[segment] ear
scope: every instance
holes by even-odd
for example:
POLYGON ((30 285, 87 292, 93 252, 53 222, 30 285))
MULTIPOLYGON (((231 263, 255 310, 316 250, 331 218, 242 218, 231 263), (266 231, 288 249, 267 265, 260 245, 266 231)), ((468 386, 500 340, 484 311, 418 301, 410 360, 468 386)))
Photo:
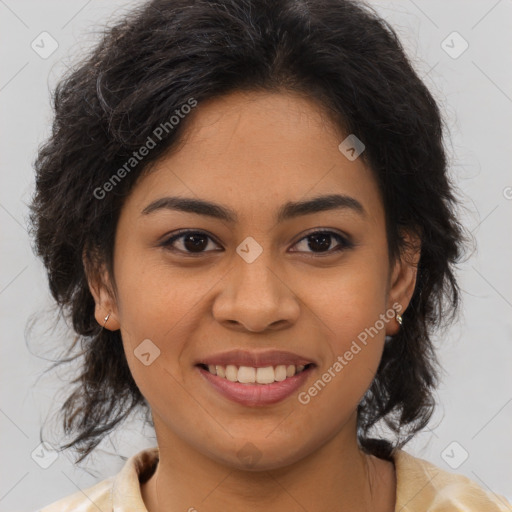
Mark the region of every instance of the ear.
POLYGON ((106 268, 102 262, 98 267, 91 265, 90 261, 84 251, 82 258, 90 292, 93 296, 95 303, 95 318, 99 325, 109 330, 114 331, 120 329, 120 325, 118 317, 118 310, 117 305, 111 284, 110 277, 106 268))
MULTIPOLYGON (((393 309, 401 315, 407 309, 415 289, 417 274, 417 269, 421 253, 421 238, 416 234, 409 231, 403 234, 405 241, 405 245, 399 258, 394 265, 390 276, 387 309, 393 309)), ((396 319, 386 323, 386 335, 392 336, 398 333, 400 325, 396 319)))

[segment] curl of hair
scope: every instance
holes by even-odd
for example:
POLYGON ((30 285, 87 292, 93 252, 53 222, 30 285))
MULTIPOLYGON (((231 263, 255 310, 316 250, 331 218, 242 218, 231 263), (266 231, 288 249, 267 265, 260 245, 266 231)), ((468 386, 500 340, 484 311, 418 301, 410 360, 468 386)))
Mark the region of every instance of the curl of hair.
POLYGON ((149 407, 132 377, 125 358, 120 333, 102 329, 94 318, 94 302, 86 280, 104 264, 112 277, 112 256, 117 222, 125 198, 143 172, 149 172, 154 161, 176 147, 193 114, 186 116, 156 147, 101 200, 93 195, 164 122, 192 98, 199 103, 236 91, 295 92, 314 99, 346 134, 353 133, 367 146, 362 157, 376 177, 384 203, 390 262, 400 255, 405 247, 404 229, 420 234, 422 244, 415 291, 398 334, 387 341, 374 381, 358 407, 358 440, 365 450, 385 459, 428 423, 434 408, 433 391, 437 382, 438 364, 432 343, 433 330, 454 317, 460 299, 453 268, 462 255, 464 233, 454 214, 456 203, 443 144, 443 122, 436 102, 409 62, 393 28, 366 5, 352 0, 215 0, 157 0, 140 6, 105 31, 97 47, 60 81, 53 94, 54 117, 52 134, 40 149, 35 163, 37 188, 31 205, 31 227, 35 250, 47 269, 51 293, 81 341, 84 361, 74 389, 62 407, 64 430, 76 436, 64 448, 75 447, 84 459, 104 437, 136 407, 149 407), (369 438, 370 429, 383 419, 395 434, 394 441, 369 438))

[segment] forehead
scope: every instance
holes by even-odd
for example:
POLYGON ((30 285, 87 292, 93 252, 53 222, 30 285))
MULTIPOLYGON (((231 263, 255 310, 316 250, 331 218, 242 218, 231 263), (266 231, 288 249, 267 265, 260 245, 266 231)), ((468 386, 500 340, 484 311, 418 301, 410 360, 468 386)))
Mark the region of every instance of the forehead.
POLYGON ((380 196, 374 177, 361 158, 350 160, 337 148, 346 136, 330 119, 316 102, 295 94, 281 93, 235 93, 199 104, 189 119, 183 139, 177 149, 154 164, 149 174, 140 180, 129 202, 141 212, 151 203, 168 196, 177 196, 200 199, 221 204, 232 210, 238 223, 256 216, 275 222, 283 212, 283 204, 325 195, 343 195, 362 205, 369 218, 382 216, 380 196))

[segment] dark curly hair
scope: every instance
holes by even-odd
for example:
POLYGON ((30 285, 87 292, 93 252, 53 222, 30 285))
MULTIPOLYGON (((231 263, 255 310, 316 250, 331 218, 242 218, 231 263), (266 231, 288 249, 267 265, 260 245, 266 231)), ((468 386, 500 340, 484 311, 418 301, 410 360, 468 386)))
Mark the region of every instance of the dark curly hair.
POLYGON ((68 355, 80 340, 82 350, 72 358, 61 359, 57 364, 84 357, 73 389, 61 409, 64 431, 75 437, 60 449, 76 448, 82 461, 107 435, 134 410, 145 410, 150 425, 149 406, 138 388, 128 368, 119 331, 103 330, 94 317, 94 301, 89 289, 86 270, 92 275, 104 264, 112 276, 112 255, 117 223, 123 203, 142 172, 151 172, 151 164, 177 145, 194 114, 187 116, 169 132, 155 148, 100 199, 98 191, 170 116, 193 98, 198 103, 237 91, 270 91, 299 93, 317 101, 345 133, 354 133, 367 147, 361 157, 376 177, 384 203, 390 262, 401 256, 407 243, 403 229, 417 233, 422 243, 415 290, 399 333, 388 340, 375 378, 358 407, 358 440, 363 450, 386 459, 429 423, 435 404, 433 396, 440 375, 432 338, 434 330, 454 321, 461 297, 454 271, 464 251, 466 235, 455 214, 458 203, 448 172, 448 159, 443 143, 445 127, 437 103, 411 65, 394 29, 368 5, 352 0, 156 0, 136 8, 103 33, 101 43, 57 84, 53 96, 54 117, 52 134, 39 151, 36 161, 36 190, 30 208, 30 227, 35 250, 47 269, 50 289, 61 313, 71 322, 76 335, 68 355), (381 419, 392 430, 393 440, 369 436, 381 419))

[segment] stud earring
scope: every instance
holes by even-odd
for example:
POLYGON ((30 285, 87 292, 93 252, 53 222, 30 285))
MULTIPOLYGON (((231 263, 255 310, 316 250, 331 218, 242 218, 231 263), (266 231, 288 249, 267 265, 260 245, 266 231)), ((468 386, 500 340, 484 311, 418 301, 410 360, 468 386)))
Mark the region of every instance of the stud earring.
POLYGON ((104 319, 104 323, 102 328, 104 328, 110 316, 111 312, 110 311, 104 319))
POLYGON ((395 316, 397 321, 400 326, 402 325, 403 321, 403 319, 401 315, 396 311, 395 312, 395 316))

